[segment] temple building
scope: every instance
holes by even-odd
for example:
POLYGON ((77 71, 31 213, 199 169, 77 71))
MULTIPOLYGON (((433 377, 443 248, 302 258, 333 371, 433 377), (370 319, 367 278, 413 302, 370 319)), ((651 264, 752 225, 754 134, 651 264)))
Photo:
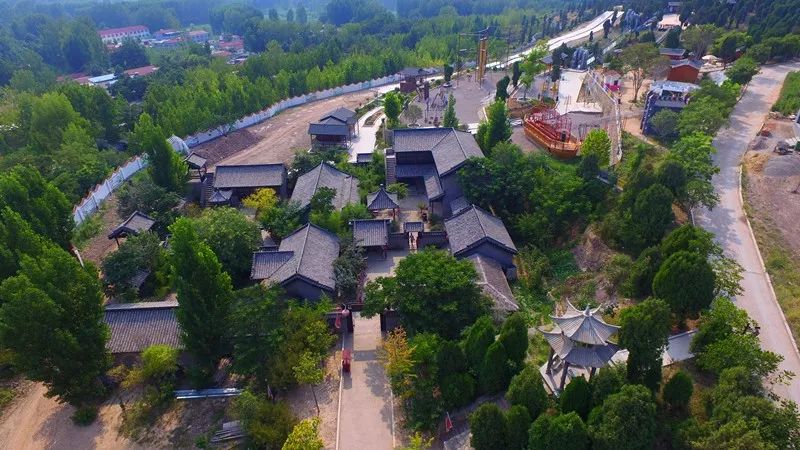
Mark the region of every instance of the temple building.
POLYGON ((594 375, 595 371, 609 364, 619 349, 617 345, 609 342, 609 338, 618 332, 619 327, 605 323, 598 313, 599 308, 592 309, 588 307, 581 312, 567 301, 567 311, 561 316, 551 316, 556 325, 552 330, 539 330, 544 336, 551 348, 548 361, 541 371, 547 386, 554 392, 561 391, 567 383, 567 377, 580 376, 588 373, 587 379, 594 375))

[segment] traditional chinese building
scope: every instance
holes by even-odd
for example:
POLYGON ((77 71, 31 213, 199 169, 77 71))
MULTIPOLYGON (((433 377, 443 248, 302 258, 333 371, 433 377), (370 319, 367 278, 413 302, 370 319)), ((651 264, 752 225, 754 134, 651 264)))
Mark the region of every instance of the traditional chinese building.
POLYGON ((595 370, 607 366, 619 349, 617 345, 610 342, 609 338, 617 333, 619 327, 605 323, 598 313, 599 308, 592 309, 588 307, 581 312, 567 301, 567 310, 561 316, 551 316, 556 325, 554 329, 547 331, 540 329, 551 348, 547 364, 543 368, 543 375, 549 387, 555 391, 560 391, 564 388, 568 376, 581 376, 584 372, 588 372, 588 377, 594 376, 595 370))

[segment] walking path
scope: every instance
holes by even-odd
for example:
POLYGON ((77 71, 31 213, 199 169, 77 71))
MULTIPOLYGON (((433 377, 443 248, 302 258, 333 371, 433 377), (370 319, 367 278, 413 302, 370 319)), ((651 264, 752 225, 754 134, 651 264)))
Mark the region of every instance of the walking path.
POLYGON ((391 391, 383 368, 377 357, 377 348, 381 345, 382 337, 380 329, 380 320, 378 316, 369 319, 361 317, 359 313, 354 313, 354 333, 345 338, 344 349, 350 349, 352 354, 351 374, 343 374, 339 405, 340 409, 337 436, 337 449, 346 450, 392 450, 394 446, 393 426, 394 422, 391 391))
MULTIPOLYGON (((784 356, 780 369, 792 371, 800 377, 800 356, 782 311, 776 298, 742 205, 740 170, 741 160, 750 142, 756 135, 778 95, 785 77, 789 71, 800 70, 800 62, 765 67, 750 83, 745 94, 735 108, 731 116, 729 126, 719 131, 712 143, 717 150, 714 160, 721 170, 712 180, 720 199, 719 205, 710 211, 703 209, 695 212, 696 222, 704 228, 714 233, 727 254, 737 260, 744 270, 742 283, 743 294, 736 298, 737 305, 744 309, 761 326, 760 339, 763 348, 784 356)), ((789 386, 782 385, 774 386, 775 393, 784 398, 800 402, 800 380, 796 377, 789 386)))
POLYGON ((362 116, 358 122, 358 135, 353 141, 349 150, 349 163, 355 163, 359 154, 368 154, 373 152, 376 144, 376 133, 381 125, 381 120, 382 114, 374 121, 372 125, 366 125, 366 121, 374 114, 381 110, 384 107, 380 106, 369 111, 362 116))

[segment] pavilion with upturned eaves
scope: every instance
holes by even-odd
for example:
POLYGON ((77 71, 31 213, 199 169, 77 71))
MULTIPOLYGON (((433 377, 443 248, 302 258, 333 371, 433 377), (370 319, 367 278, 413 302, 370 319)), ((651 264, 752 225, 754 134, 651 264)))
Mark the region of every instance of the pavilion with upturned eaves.
POLYGON ((542 368, 542 374, 550 388, 559 391, 564 388, 568 375, 582 375, 577 372, 588 372, 589 377, 593 376, 596 370, 609 364, 619 349, 617 345, 610 342, 609 338, 618 332, 619 327, 605 323, 598 313, 599 308, 592 309, 588 307, 581 312, 567 301, 567 311, 561 316, 551 316, 556 325, 552 330, 539 330, 544 336, 551 348, 546 366, 542 368), (554 382, 559 379, 558 385, 554 382))

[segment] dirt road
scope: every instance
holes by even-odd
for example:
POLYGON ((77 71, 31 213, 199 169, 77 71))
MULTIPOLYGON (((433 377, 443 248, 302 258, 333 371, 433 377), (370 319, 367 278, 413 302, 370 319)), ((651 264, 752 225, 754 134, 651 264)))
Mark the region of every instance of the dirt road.
MULTIPOLYGON (((712 143, 718 151, 714 159, 721 172, 714 177, 713 183, 720 198, 720 204, 711 211, 705 209, 694 211, 697 223, 713 233, 728 255, 736 259, 744 269, 742 284, 744 293, 736 298, 737 305, 745 310, 761 327, 760 338, 763 348, 782 355, 785 359, 779 368, 800 374, 800 356, 781 309, 773 291, 756 243, 743 210, 740 179, 740 163, 749 143, 755 136, 765 119, 772 105, 777 98, 785 76, 790 71, 800 69, 800 62, 766 67, 752 80, 745 94, 732 113, 729 126, 719 131, 712 143)), ((784 398, 800 402, 800 381, 796 376, 789 386, 774 386, 775 393, 784 398)))
POLYGON ((194 147, 193 151, 208 159, 210 171, 218 163, 230 164, 271 163, 279 162, 290 163, 298 147, 307 149, 310 145, 308 130, 309 122, 315 121, 328 112, 338 107, 354 109, 365 104, 377 96, 377 91, 370 90, 347 94, 288 109, 273 117, 259 124, 233 132, 228 135, 194 147))
POLYGON ((44 397, 45 387, 38 383, 31 383, 23 395, 16 399, 6 412, 0 425, 0 441, 2 448, 18 450, 37 449, 69 450, 78 449, 144 449, 144 448, 117 434, 121 418, 121 411, 117 405, 107 405, 100 409, 98 420, 88 427, 79 427, 73 424, 71 418, 74 409, 68 405, 60 404, 54 399, 44 397))

